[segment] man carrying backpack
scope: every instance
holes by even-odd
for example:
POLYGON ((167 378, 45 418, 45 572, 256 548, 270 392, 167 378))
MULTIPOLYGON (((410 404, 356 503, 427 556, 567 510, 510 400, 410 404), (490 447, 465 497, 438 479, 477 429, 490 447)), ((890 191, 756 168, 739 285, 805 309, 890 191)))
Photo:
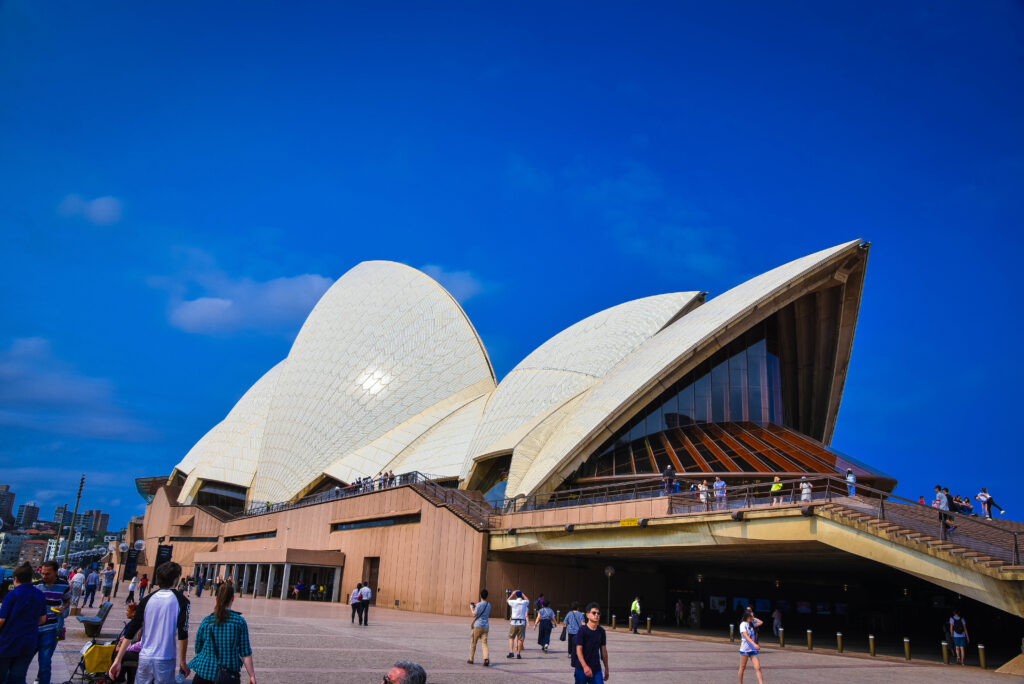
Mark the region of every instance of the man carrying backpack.
POLYGON ((949 621, 949 630, 952 636, 958 664, 965 665, 965 652, 969 639, 965 621, 960 616, 958 610, 954 610, 953 615, 949 621))

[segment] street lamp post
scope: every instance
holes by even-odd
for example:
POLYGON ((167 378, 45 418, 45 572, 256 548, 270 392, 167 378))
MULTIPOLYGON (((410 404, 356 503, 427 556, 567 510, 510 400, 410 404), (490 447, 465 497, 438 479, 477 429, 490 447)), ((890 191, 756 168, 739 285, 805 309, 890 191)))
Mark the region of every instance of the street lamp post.
POLYGON ((615 573, 615 568, 609 565, 605 567, 604 572, 607 578, 608 582, 607 602, 606 609, 609 621, 612 619, 611 602, 611 583, 612 577, 615 573))

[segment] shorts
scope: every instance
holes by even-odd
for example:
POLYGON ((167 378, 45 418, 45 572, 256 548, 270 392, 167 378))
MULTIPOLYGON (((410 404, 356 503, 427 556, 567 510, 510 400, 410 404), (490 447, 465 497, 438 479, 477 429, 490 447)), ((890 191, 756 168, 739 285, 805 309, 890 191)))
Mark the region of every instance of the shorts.
POLYGON ((961 636, 953 635, 954 647, 967 647, 967 638, 965 634, 965 636, 961 636))
POLYGON ((525 624, 510 624, 509 637, 511 639, 516 639, 525 640, 525 624))
POLYGON ((138 668, 135 680, 137 684, 174 684, 177 672, 176 659, 158 659, 140 658, 138 662, 138 668))
POLYGON ((112 586, 103 586, 102 589, 102 596, 107 597, 111 596, 112 586))

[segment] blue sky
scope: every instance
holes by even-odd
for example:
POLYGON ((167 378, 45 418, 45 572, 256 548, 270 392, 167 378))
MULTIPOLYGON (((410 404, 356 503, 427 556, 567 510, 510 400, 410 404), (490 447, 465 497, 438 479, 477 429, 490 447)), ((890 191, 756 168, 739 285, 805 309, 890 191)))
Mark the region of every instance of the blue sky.
POLYGON ((1024 379, 1009 344, 1022 335, 1014 284, 1020 268, 1024 175, 1024 10, 1016 2, 792 3, 427 3, 47 3, 6 0, 0 8, 0 481, 15 485, 19 502, 70 503, 79 473, 88 474, 83 507, 110 510, 116 527, 143 508, 131 478, 166 473, 263 373, 285 355, 303 318, 329 283, 363 259, 391 259, 426 269, 456 294, 483 338, 499 378, 546 338, 591 313, 636 297, 695 288, 715 294, 795 257, 860 236, 873 244, 849 377, 833 445, 896 476, 905 497, 929 492, 936 481, 972 494, 986 484, 1014 517, 1024 516, 1024 493, 1005 482, 1021 462, 1013 409, 1024 379))

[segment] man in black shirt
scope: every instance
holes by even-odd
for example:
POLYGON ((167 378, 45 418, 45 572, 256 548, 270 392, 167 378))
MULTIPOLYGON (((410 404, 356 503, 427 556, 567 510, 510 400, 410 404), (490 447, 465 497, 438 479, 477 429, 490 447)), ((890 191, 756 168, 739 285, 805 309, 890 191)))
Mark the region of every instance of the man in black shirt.
POLYGON ((592 602, 587 607, 585 614, 587 622, 580 627, 574 639, 574 648, 572 660, 572 665, 575 669, 575 684, 603 684, 610 679, 605 631, 600 625, 600 613, 599 604, 592 602))

